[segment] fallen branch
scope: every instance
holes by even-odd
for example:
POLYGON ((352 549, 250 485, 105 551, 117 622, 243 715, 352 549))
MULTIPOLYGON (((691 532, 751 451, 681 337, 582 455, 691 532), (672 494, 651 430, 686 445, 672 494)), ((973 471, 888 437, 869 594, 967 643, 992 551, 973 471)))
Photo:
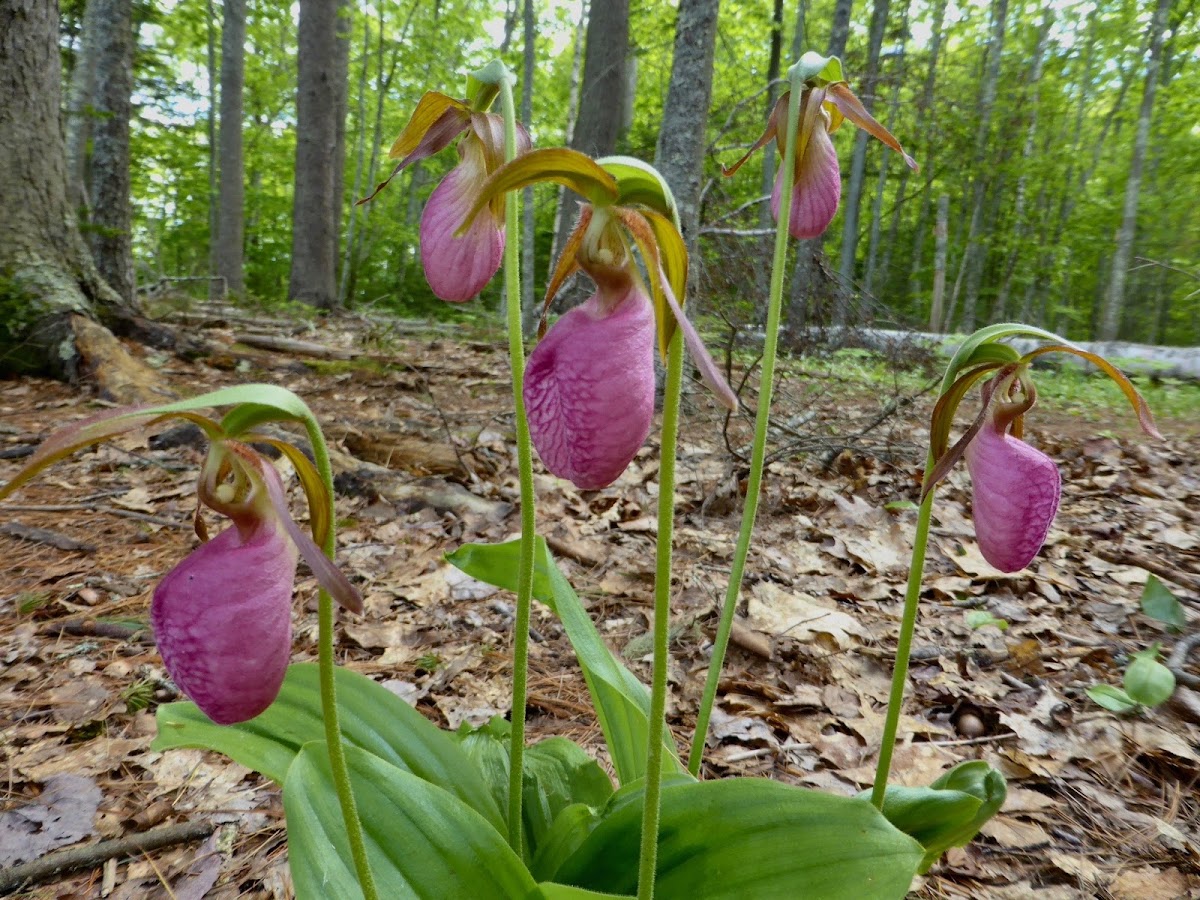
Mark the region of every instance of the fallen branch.
POLYGON ((163 827, 117 839, 102 841, 96 844, 52 852, 38 859, 0 870, 0 894, 47 881, 57 876, 81 869, 99 866, 111 858, 123 858, 142 854, 167 847, 199 840, 210 836, 217 826, 208 822, 189 822, 163 827))

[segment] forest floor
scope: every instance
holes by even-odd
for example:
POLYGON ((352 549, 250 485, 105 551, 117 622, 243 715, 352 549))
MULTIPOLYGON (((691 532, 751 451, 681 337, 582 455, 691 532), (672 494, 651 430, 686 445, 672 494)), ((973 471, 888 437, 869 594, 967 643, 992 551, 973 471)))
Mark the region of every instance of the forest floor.
MULTIPOLYGON (((1193 632, 1200 620, 1200 388, 1176 386, 1159 415, 1162 443, 1143 437, 1116 391, 1043 402, 1027 419, 1027 437, 1057 459, 1065 481, 1062 508, 1042 553, 1027 571, 1003 576, 984 563, 973 537, 966 472, 955 471, 939 495, 894 780, 923 786, 959 760, 985 759, 1010 779, 1006 807, 970 846, 949 852, 912 890, 920 898, 1200 898, 1200 695, 1181 687, 1172 703, 1138 715, 1116 717, 1084 695, 1091 684, 1119 684, 1130 654, 1161 641, 1168 652, 1179 638, 1140 611, 1142 588, 1152 571, 1183 600, 1193 632), (971 628, 967 614, 983 610, 1002 623, 971 628)), ((164 425, 64 460, 0 506, 0 752, 6 778, 0 809, 0 867, 62 847, 116 838, 179 823, 219 824, 211 837, 120 857, 28 888, 21 896, 42 898, 289 897, 279 788, 221 757, 201 751, 152 752, 155 704, 176 698, 145 626, 153 584, 193 547, 194 480, 203 449, 189 432, 164 425)), ((245 325, 217 319, 202 333, 228 350, 189 361, 134 348, 180 396, 251 380, 280 383, 308 400, 355 474, 339 478, 339 563, 364 590, 366 614, 340 617, 341 662, 382 682, 443 727, 506 714, 512 597, 460 575, 442 557, 465 542, 505 540, 518 530, 511 402, 502 339, 456 331, 415 333, 346 318, 308 332, 279 319, 267 331, 335 349, 273 352, 234 342, 245 325)), ((872 783, 915 518, 918 485, 932 396, 932 371, 894 374, 864 356, 789 360, 778 393, 774 453, 708 753, 707 776, 760 775, 849 795, 872 783)), ((680 455, 670 723, 682 747, 689 740, 740 517, 739 484, 750 419, 730 424, 700 388, 687 395, 680 455)), ((606 491, 582 492, 538 469, 538 524, 610 646, 647 681, 658 447, 653 437, 622 478, 606 491)), ((535 609, 528 715, 532 737, 566 734, 604 756, 584 683, 562 631, 545 608, 535 609)), ((100 408, 88 393, 39 379, 0 380, 0 483, 16 473, 28 448, 58 426, 100 408)), ((301 566, 294 660, 315 657, 315 582, 301 566)), ((1200 676, 1200 651, 1182 669, 1200 676)))

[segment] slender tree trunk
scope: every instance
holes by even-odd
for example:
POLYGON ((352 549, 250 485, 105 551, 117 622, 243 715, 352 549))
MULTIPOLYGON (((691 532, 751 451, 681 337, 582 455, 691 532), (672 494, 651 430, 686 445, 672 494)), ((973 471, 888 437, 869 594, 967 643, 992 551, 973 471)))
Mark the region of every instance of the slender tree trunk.
POLYGON ((299 0, 299 27, 296 152, 292 253, 289 298, 326 310, 334 309, 337 297, 335 252, 339 205, 335 196, 339 99, 338 46, 338 0, 299 0))
POLYGON ((244 232, 244 176, 242 127, 244 82, 244 51, 246 20, 245 0, 224 0, 223 7, 220 107, 218 224, 216 244, 216 275, 223 278, 226 292, 240 297, 245 291, 243 254, 244 232))
POLYGON ((132 252, 130 184, 130 125, 133 76, 132 0, 94 0, 98 5, 95 24, 96 82, 94 101, 97 117, 93 130, 91 165, 91 225, 89 241, 100 275, 128 304, 133 302, 136 282, 132 252))
POLYGON ((88 169, 88 148, 95 116, 93 108, 97 59, 96 46, 98 30, 97 13, 101 5, 100 0, 90 0, 85 6, 76 54, 67 96, 67 133, 68 199, 76 208, 87 211, 89 202, 88 169))
POLYGON ((346 206, 345 197, 345 136, 349 102, 349 66, 350 42, 353 20, 353 7, 350 0, 338 0, 336 32, 335 83, 335 140, 333 158, 333 257, 336 265, 340 257, 342 226, 346 206))
MULTIPOLYGON (((371 23, 364 20, 364 32, 355 106, 355 118, 357 135, 355 153, 355 164, 351 195, 356 199, 363 196, 363 177, 365 173, 366 111, 366 88, 371 57, 371 23)), ((359 206, 352 204, 349 211, 349 219, 339 280, 338 302, 341 307, 347 306, 350 280, 357 237, 356 231, 359 217, 359 206)))
POLYGON ((224 285, 216 279, 219 232, 219 153, 217 145, 218 139, 218 77, 216 47, 216 20, 214 0, 206 0, 206 17, 208 106, 206 126, 208 149, 208 196, 209 252, 208 256, 209 296, 210 301, 224 300, 224 285))
POLYGON ((982 224, 987 178, 985 174, 986 151, 999 80, 1006 26, 1008 0, 993 0, 993 26, 988 48, 988 56, 979 103, 979 122, 975 142, 973 197, 966 245, 950 303, 950 312, 952 316, 965 275, 966 287, 962 318, 962 329, 968 333, 975 329, 977 301, 983 267, 982 250, 979 244, 979 234, 982 224))
POLYGON ((948 195, 941 195, 937 202, 937 213, 935 227, 935 253, 934 276, 929 323, 930 330, 936 333, 942 331, 948 232, 949 200, 948 195))
MULTIPOLYGON (((869 136, 865 130, 856 129, 847 191, 842 200, 842 240, 838 273, 850 293, 855 279, 857 250, 859 235, 859 215, 863 190, 869 136)), ((869 112, 874 109, 879 71, 879 58, 889 10, 889 0, 874 0, 869 29, 867 66, 861 83, 863 103, 869 112)), ((844 304, 838 303, 835 309, 834 324, 845 325, 849 311, 844 304)))
POLYGON ((138 321, 135 302, 120 296, 100 278, 81 234, 67 190, 68 174, 61 113, 61 69, 57 8, 53 0, 0 0, 0 156, 5 162, 0 168, 0 233, 0 372, 43 372, 63 379, 92 374, 103 392, 122 403, 142 400, 156 379, 150 371, 127 354, 107 329, 96 324, 97 317, 126 331, 138 321))
POLYGON ((1151 25, 1149 40, 1150 45, 1133 153, 1128 177, 1126 181, 1122 220, 1116 238, 1111 275, 1103 303, 1097 334, 1099 340, 1115 340, 1120 329, 1121 315, 1125 299, 1125 283, 1135 237, 1142 176, 1147 150, 1155 95, 1162 54, 1165 27, 1172 0, 1159 0, 1151 25))
POLYGON ((699 205, 706 141, 707 112, 710 106, 715 43, 720 0, 681 0, 677 18, 671 75, 655 155, 655 165, 671 187, 679 210, 682 233, 692 260, 690 285, 693 289, 697 268, 695 251, 698 238, 700 214, 699 205))
POLYGON ((1028 224, 1025 210, 1028 185, 1028 174, 1034 164, 1034 152, 1039 118, 1040 96, 1040 81, 1042 77, 1044 59, 1054 21, 1053 7, 1047 7, 1043 15, 1043 20, 1028 81, 1030 96, 1026 104, 1029 111, 1029 122, 1022 152, 1021 171, 1018 179, 1014 204, 1014 219, 1013 244, 1009 251, 1001 283, 992 312, 992 318, 997 321, 1005 321, 1012 282, 1025 238, 1028 224))
MULTIPOLYGON (((570 144, 572 148, 594 157, 613 154, 621 132, 626 104, 625 100, 629 75, 627 64, 629 33, 629 0, 595 0, 589 8, 579 112, 570 144)), ((561 248, 578 218, 580 202, 574 194, 565 194, 561 202, 560 225, 554 247, 561 248)), ((564 296, 562 305, 572 305, 572 298, 564 296)))
MULTIPOLYGON (((933 103, 937 78, 937 70, 943 39, 944 22, 947 0, 938 0, 934 6, 929 53, 929 65, 917 107, 914 129, 914 150, 926 171, 936 171, 935 159, 936 141, 929 140, 929 112, 933 103)), ((910 255, 909 284, 908 294, 910 298, 920 295, 925 236, 930 208, 932 178, 927 177, 921 192, 910 255)), ((890 267, 891 255, 898 234, 901 209, 898 205, 893 212, 882 270, 886 280, 890 267)), ((904 165, 897 191, 898 196, 903 196, 912 171, 904 165)))

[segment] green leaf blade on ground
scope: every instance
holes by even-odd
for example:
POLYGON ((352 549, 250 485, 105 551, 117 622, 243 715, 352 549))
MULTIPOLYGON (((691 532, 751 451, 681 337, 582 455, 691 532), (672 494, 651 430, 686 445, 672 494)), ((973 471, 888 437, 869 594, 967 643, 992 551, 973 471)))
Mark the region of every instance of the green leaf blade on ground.
MULTIPOLYGON (((508 845, 500 831, 451 793, 352 745, 345 751, 371 866, 380 896, 393 900, 404 898, 495 898, 499 900, 527 900, 537 889, 532 877, 508 845)), ((289 863, 298 898, 350 900, 362 896, 354 873, 325 743, 311 742, 298 752, 284 782, 283 798, 287 822, 289 863)))
MULTIPOLYGON (((403 700, 369 678, 340 667, 335 670, 341 728, 345 741, 452 793, 500 829, 504 819, 482 777, 453 738, 441 730, 403 700)), ((282 784, 295 757, 305 743, 325 739, 320 703, 318 667, 310 662, 290 665, 278 698, 262 715, 234 726, 215 725, 191 703, 175 703, 159 707, 157 718, 159 733, 152 745, 155 750, 192 746, 216 750, 282 784)))

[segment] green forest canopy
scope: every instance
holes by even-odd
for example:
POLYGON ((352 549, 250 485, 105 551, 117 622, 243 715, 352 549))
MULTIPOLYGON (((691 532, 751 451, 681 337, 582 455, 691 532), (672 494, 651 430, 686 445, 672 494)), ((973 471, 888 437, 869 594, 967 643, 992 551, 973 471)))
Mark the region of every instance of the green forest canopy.
MULTIPOLYGON (((1144 80, 1150 7, 1135 0, 1064 0, 1051 6, 1014 0, 1008 4, 1000 83, 982 167, 973 166, 992 5, 948 3, 931 105, 920 109, 938 0, 890 7, 873 110, 923 167, 913 176, 876 141, 868 147, 856 270, 859 305, 873 320, 920 326, 928 316, 934 261, 933 211, 939 195, 949 197, 948 294, 962 260, 976 179, 983 179, 983 273, 978 320, 1021 317, 1080 339, 1091 337, 1111 269, 1144 80), (1044 73, 1034 83, 1030 62, 1045 33, 1044 73), (1005 284, 1006 309, 994 308, 1005 284)), ((204 276, 209 267, 209 38, 220 52, 220 7, 206 0, 138 5, 132 152, 135 255, 141 284, 169 276, 204 276)), ((515 72, 521 72, 520 4, 511 2, 511 42, 504 49, 505 12, 479 0, 379 0, 346 7, 352 18, 343 236, 355 201, 390 169, 385 153, 426 88, 461 95, 465 72, 500 54, 515 72)), ((1141 192, 1134 258, 1126 288, 1121 337, 1148 342, 1200 345, 1200 228, 1195 211, 1200 188, 1200 72, 1194 0, 1176 0, 1171 11, 1141 192)), ((755 317, 770 243, 754 232, 762 228, 758 161, 727 181, 720 174, 764 127, 772 2, 725 3, 719 23, 702 216, 702 304, 746 323, 755 317)), ((269 303, 287 296, 294 152, 296 11, 283 4, 250 3, 248 8, 244 110, 247 292, 269 303)), ((445 153, 405 172, 369 206, 358 208, 356 244, 349 255, 349 305, 385 308, 409 315, 449 314, 422 282, 416 246, 420 206, 455 156, 445 153)), ((671 66, 675 5, 658 0, 632 0, 630 31, 636 65, 635 115, 618 151, 652 160, 671 66)), ((531 130, 537 147, 563 142, 580 12, 578 1, 537 0, 538 54, 531 130)), ((855 88, 865 67, 869 4, 854 7, 844 64, 855 88)), ((548 188, 537 196, 537 288, 546 278, 556 195, 548 188)), ((834 0, 810 0, 801 47, 826 50, 834 0)), ((64 63, 70 74, 84 6, 76 0, 63 8, 64 63)), ((785 69, 797 22, 796 3, 787 0, 782 21, 785 69)), ((834 138, 846 177, 854 138, 848 124, 834 138)), ((837 268, 842 213, 826 235, 825 250, 837 268)), ((494 285, 484 297, 485 309, 497 302, 494 285)))

